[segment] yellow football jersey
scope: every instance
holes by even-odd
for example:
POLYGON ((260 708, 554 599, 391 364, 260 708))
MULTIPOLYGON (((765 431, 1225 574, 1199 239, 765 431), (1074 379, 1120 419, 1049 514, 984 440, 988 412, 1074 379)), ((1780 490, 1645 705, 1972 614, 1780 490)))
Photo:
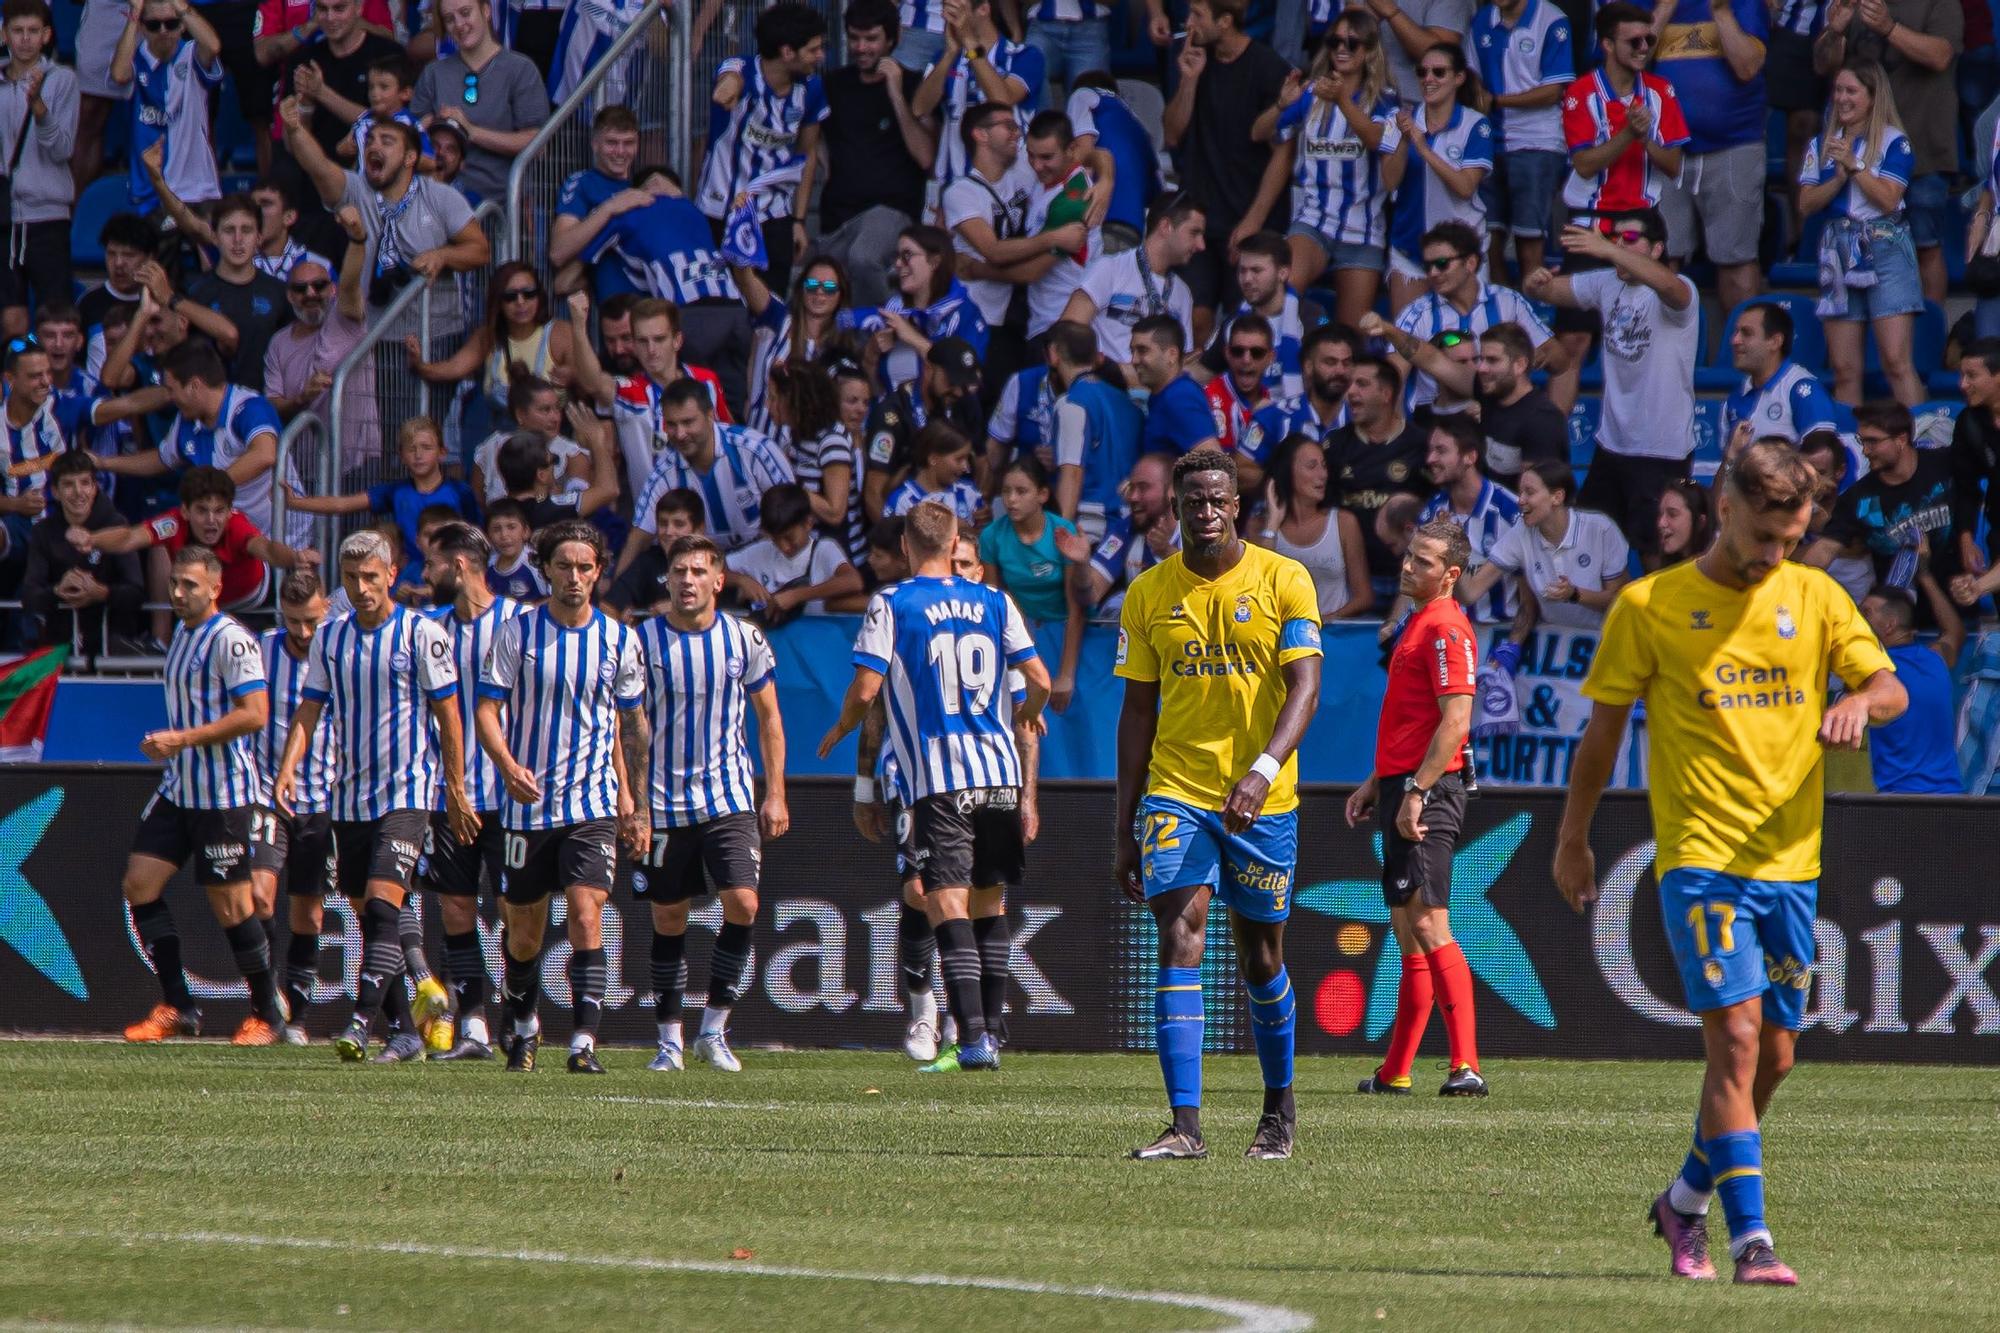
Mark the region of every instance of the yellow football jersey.
MULTIPOLYGON (((1188 571, 1179 552, 1137 576, 1125 594, 1114 671, 1125 679, 1160 682, 1160 711, 1146 792, 1217 811, 1269 740, 1287 693, 1282 664, 1321 653, 1317 596, 1309 573, 1293 559, 1247 544, 1241 561, 1227 574, 1211 582, 1188 571)), ((1297 807, 1295 756, 1287 759, 1268 791, 1264 812, 1279 815, 1297 807)))
POLYGON ((1583 694, 1611 705, 1645 699, 1651 809, 1657 841, 1656 874, 1682 867, 1711 869, 1755 879, 1799 882, 1819 877, 1823 812, 1823 751, 1817 739, 1832 674, 1854 688, 1893 665, 1847 593, 1822 571, 1788 561, 1754 587, 1736 591, 1711 581, 1690 561, 1637 581, 1621 591, 1607 618, 1583 694))

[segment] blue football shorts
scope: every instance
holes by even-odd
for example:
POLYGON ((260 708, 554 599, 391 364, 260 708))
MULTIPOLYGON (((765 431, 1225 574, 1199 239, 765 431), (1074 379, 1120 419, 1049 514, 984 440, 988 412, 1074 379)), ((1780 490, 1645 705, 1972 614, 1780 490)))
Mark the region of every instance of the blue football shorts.
POLYGON ((1297 811, 1258 817, 1242 834, 1227 832, 1221 813, 1160 796, 1146 796, 1141 801, 1138 818, 1143 886, 1147 899, 1179 889, 1210 885, 1230 910, 1251 921, 1278 922, 1288 919, 1297 850, 1297 811))
POLYGON ((1709 869, 1676 868, 1659 881, 1664 925, 1691 1010, 1702 1012, 1723 1008, 1762 994, 1764 1019, 1795 1032, 1802 1029, 1816 953, 1813 926, 1816 915, 1817 880, 1791 882, 1756 880, 1709 869))

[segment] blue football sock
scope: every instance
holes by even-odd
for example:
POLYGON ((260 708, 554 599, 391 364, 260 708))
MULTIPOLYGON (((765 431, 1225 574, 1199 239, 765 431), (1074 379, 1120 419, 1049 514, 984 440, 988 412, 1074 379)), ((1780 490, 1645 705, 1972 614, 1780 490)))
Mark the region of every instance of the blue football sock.
POLYGON ((1697 1111, 1689 1150, 1679 1174, 1670 1187, 1670 1202, 1676 1210, 1685 1214, 1705 1214, 1714 1188, 1713 1176, 1706 1145, 1701 1135, 1699 1111, 1697 1111))
POLYGON ((1157 1047, 1170 1107, 1197 1107, 1201 1104, 1202 1078, 1201 1059, 1205 1021, 1199 968, 1161 967, 1157 971, 1156 1006, 1157 1047))
POLYGON ((1288 1088, 1293 1080, 1294 1041, 1296 1001, 1287 971, 1281 966, 1275 977, 1262 983, 1244 979, 1249 996, 1253 1038, 1266 1089, 1288 1088))
POLYGON ((1770 1234, 1765 1221, 1760 1132, 1754 1129, 1718 1135, 1707 1140, 1705 1144, 1716 1192, 1720 1197, 1731 1235, 1731 1254, 1737 1257, 1755 1239, 1769 1240, 1770 1234))

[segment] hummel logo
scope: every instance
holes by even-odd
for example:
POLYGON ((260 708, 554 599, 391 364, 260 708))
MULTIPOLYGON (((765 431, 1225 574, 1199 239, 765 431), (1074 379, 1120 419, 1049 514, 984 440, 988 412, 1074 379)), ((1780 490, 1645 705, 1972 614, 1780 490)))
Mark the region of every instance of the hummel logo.
POLYGON ((1698 631, 1707 630, 1714 628, 1711 622, 1711 613, 1704 609, 1691 610, 1689 629, 1698 631))

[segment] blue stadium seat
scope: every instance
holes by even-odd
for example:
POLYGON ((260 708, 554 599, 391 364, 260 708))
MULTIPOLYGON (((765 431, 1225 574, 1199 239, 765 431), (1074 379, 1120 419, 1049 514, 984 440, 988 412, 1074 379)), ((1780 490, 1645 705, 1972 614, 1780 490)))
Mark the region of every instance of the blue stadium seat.
POLYGON ((1926 389, 1932 396, 1931 405, 1938 404, 1942 401, 1957 403, 1962 402, 1958 371, 1940 369, 1933 372, 1926 381, 1926 389))
POLYGON ((1772 286, 1782 288, 1801 288, 1817 290, 1819 280, 1817 259, 1819 238, 1824 229, 1826 219, 1823 212, 1800 220, 1800 238, 1793 260, 1777 264, 1771 269, 1770 278, 1772 286))
MULTIPOLYGON (((1924 309, 1917 315, 1912 333, 1912 360, 1914 369, 1920 381, 1926 381, 1941 368, 1948 327, 1943 309, 1934 302, 1926 301, 1924 309)), ((1889 387, 1881 372, 1878 350, 1871 330, 1865 341, 1863 394, 1869 397, 1889 397, 1889 387)))
POLYGON ((132 208, 127 179, 122 173, 98 178, 87 186, 77 204, 73 215, 71 244, 72 262, 81 267, 100 267, 104 261, 104 252, 97 238, 105 223, 112 215, 132 208))
MULTIPOLYGON (((1752 299, 1784 306, 1792 317, 1794 328, 1792 359, 1815 374, 1824 375, 1827 369, 1827 351, 1824 332, 1816 312, 1817 297, 1774 291, 1752 299)), ((1729 334, 1746 302, 1740 304, 1729 312, 1723 323, 1719 346, 1725 350, 1729 334)), ((1727 365, 1727 357, 1719 351, 1717 360, 1727 365)))

